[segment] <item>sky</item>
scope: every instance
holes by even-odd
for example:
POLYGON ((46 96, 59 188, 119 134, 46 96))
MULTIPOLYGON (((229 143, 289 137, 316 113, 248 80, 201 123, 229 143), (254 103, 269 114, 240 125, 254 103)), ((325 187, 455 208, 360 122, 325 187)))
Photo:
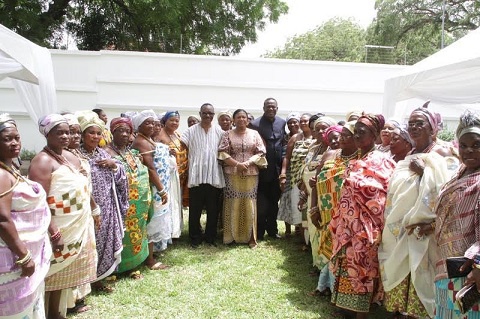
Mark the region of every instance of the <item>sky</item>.
POLYGON ((376 12, 374 8, 375 0, 283 0, 289 5, 289 13, 280 17, 277 24, 268 24, 264 31, 258 32, 258 39, 256 43, 246 45, 238 55, 240 57, 259 57, 267 52, 284 45, 288 39, 296 35, 304 33, 311 30, 334 17, 348 18, 353 17, 362 27, 367 27, 376 15, 376 12))

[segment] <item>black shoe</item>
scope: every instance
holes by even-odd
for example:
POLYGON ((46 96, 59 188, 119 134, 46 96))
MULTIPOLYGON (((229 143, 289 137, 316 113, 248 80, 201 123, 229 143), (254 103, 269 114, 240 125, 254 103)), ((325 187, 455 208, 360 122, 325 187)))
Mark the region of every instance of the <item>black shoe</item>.
POLYGON ((200 244, 198 243, 191 243, 191 248, 196 249, 198 249, 200 246, 200 244))
POLYGON ((214 241, 212 242, 207 242, 207 245, 214 247, 217 247, 217 245, 214 241))

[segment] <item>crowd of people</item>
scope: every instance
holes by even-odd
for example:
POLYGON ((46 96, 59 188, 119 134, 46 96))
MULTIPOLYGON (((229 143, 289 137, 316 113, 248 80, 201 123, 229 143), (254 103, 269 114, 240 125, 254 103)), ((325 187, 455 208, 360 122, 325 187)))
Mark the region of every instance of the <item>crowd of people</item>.
POLYGON ((277 115, 278 105, 274 97, 264 100, 263 115, 257 118, 242 109, 216 113, 213 104, 202 104, 198 114, 187 117, 188 129, 179 133, 180 114, 176 110, 157 115, 153 110, 123 113, 109 121, 103 110, 46 115, 38 121, 39 132, 46 138, 46 144, 31 162, 27 177, 20 174, 18 165, 21 143, 16 123, 7 113, 0 116, 0 318, 65 318, 67 312, 81 312, 89 310, 84 298, 93 290, 109 293, 114 291, 106 279, 116 274, 124 274, 134 279, 141 279, 140 265, 156 271, 167 268, 155 253, 163 251, 181 234, 184 226, 183 209, 188 207, 188 237, 193 250, 204 243, 216 248, 219 230, 225 245, 244 244, 253 249, 267 236, 272 240, 279 239, 278 220, 285 223, 285 238, 299 238, 305 251, 311 251, 313 266, 318 276, 316 287, 309 295, 327 297, 339 308, 339 316, 366 318, 373 304, 381 304, 397 318, 480 318, 479 301, 467 306, 456 301, 456 295, 465 285, 480 290, 480 222, 479 213, 480 151, 480 116, 467 111, 461 116, 455 143, 439 140, 441 116, 425 107, 414 109, 406 123, 377 114, 352 111, 341 122, 325 115, 292 112, 284 119, 277 115), (464 256, 455 270, 462 276, 450 275, 450 258, 464 256), (201 224, 202 212, 206 214, 206 225, 201 224))

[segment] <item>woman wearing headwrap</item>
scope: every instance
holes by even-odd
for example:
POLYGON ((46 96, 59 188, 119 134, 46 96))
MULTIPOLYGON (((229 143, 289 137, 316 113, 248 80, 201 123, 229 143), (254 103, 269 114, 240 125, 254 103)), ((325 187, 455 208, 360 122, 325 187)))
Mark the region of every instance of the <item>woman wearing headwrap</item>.
MULTIPOLYGON (((286 154, 288 142, 290 138, 298 133, 300 129, 299 125, 300 117, 300 113, 296 112, 292 112, 287 115, 286 120, 286 127, 288 128, 288 132, 289 133, 285 132, 285 137, 284 142, 282 148, 282 171, 284 166, 286 169, 285 175, 280 175, 279 180, 285 180, 284 184, 284 188, 281 195, 279 203, 279 208, 277 218, 279 220, 284 220, 290 213, 292 205, 291 198, 291 193, 292 189, 290 179, 291 181, 291 171, 289 166, 286 166, 286 154)), ((285 235, 287 236, 291 235, 291 225, 285 221, 285 235)))
POLYGON ((92 189, 93 197, 100 209, 101 213, 101 222, 100 226, 95 233, 97 245, 98 258, 97 275, 97 281, 92 287, 100 291, 111 292, 113 289, 105 285, 100 281, 113 273, 121 261, 121 256, 124 222, 126 211, 129 206, 128 199, 128 184, 124 167, 106 151, 98 146, 104 126, 104 122, 98 119, 96 115, 88 110, 77 115, 82 132, 82 143, 80 147, 80 151, 83 157, 87 159, 91 168, 92 189))
POLYGON ((397 163, 402 160, 405 159, 406 155, 410 152, 414 145, 414 143, 408 133, 408 131, 399 124, 398 126, 394 127, 392 131, 390 132, 391 136, 390 141, 390 150, 391 158, 397 163))
POLYGON ((44 318, 44 280, 50 265, 50 257, 52 253, 48 232, 51 216, 46 200, 46 193, 40 185, 22 176, 13 162, 13 158, 18 158, 21 148, 20 136, 14 120, 10 118, 8 114, 0 114, 0 258, 2 265, 0 272, 0 317, 15 318, 44 318))
POLYGON ((122 164, 125 170, 128 182, 128 194, 129 206, 125 216, 125 234, 123 238, 123 249, 121 255, 121 261, 118 267, 117 272, 121 273, 131 271, 129 276, 134 279, 141 279, 143 277, 138 270, 132 271, 143 263, 148 256, 149 252, 148 246, 147 225, 149 218, 151 199, 151 193, 147 167, 143 165, 140 155, 138 151, 129 147, 129 138, 133 130, 131 119, 119 117, 111 120, 110 127, 113 137, 112 141, 106 149, 108 153, 122 164))
POLYGON ((132 145, 132 148, 138 150, 142 156, 144 161, 144 165, 147 166, 149 173, 149 178, 152 194, 151 216, 147 225, 147 232, 149 244, 149 256, 147 257, 146 264, 151 270, 157 270, 164 269, 168 266, 156 261, 153 255, 156 243, 159 247, 159 250, 166 249, 167 243, 171 240, 172 230, 172 220, 170 207, 168 202, 170 182, 170 171, 169 150, 167 146, 161 143, 155 143, 151 138, 154 128, 154 121, 157 115, 151 110, 144 110, 136 115, 132 120, 134 128, 138 133, 132 145))
POLYGON ((300 198, 297 203, 298 209, 302 211, 302 220, 303 234, 305 242, 304 250, 306 250, 307 246, 310 242, 310 235, 315 236, 316 228, 312 223, 308 212, 311 207, 311 200, 309 200, 312 190, 310 180, 315 178, 317 169, 322 159, 323 155, 328 149, 328 142, 324 139, 324 135, 327 129, 336 125, 336 121, 333 118, 325 116, 319 116, 314 122, 310 122, 312 130, 312 134, 315 139, 314 143, 311 145, 305 158, 305 162, 301 170, 301 179, 299 183, 300 194, 300 198))
POLYGON ((194 125, 199 123, 200 122, 200 118, 196 115, 189 115, 187 119, 187 123, 188 127, 190 127, 194 125))
POLYGON ((388 119, 390 120, 387 120, 384 126, 381 131, 380 136, 381 143, 377 145, 377 149, 382 152, 389 153, 390 149, 391 133, 395 127, 399 127, 400 126, 399 122, 393 119, 388 119))
POLYGON ((355 127, 354 140, 358 149, 357 159, 349 162, 344 174, 344 180, 339 201, 329 226, 333 236, 331 269, 335 277, 335 286, 332 295, 332 303, 341 308, 357 312, 356 318, 367 318, 371 303, 377 301, 380 290, 380 275, 377 252, 383 226, 383 218, 388 181, 395 167, 395 163, 375 148, 375 141, 384 125, 383 115, 364 114, 357 121, 355 127))
POLYGON ((232 127, 232 114, 228 111, 222 111, 218 113, 217 118, 219 126, 221 127, 223 131, 229 131, 232 127))
POLYGON ((460 310, 455 302, 455 293, 466 285, 476 285, 475 289, 480 290, 480 285, 476 284, 480 282, 480 216, 479 207, 480 197, 480 117, 476 114, 467 111, 460 118, 460 122, 456 134, 459 144, 459 153, 462 164, 452 179, 443 186, 435 208, 436 219, 433 226, 439 254, 436 264, 435 289, 435 303, 436 307, 435 318, 439 319, 448 318, 480 318, 480 305, 478 300, 468 312, 461 314, 460 310), (446 259, 450 257, 457 257, 464 256, 466 261, 460 270, 472 269, 468 277, 464 276, 453 278, 448 278, 446 268, 446 259))
MULTIPOLYGON (((181 199, 181 203, 174 203, 178 207, 172 209, 181 215, 181 207, 188 207, 188 148, 180 141, 180 135, 177 131, 180 123, 180 114, 176 111, 171 111, 166 113, 163 119, 164 123, 164 128, 161 133, 159 141, 167 145, 170 150, 170 154, 175 157, 175 163, 172 165, 177 167, 178 173, 180 192, 182 194, 172 194, 176 202, 181 199)), ((178 238, 184 221, 180 218, 176 218, 178 221, 174 227, 174 238, 178 238)), ((177 190, 178 186, 175 185, 171 188, 177 190)))
POLYGON ((309 294, 313 296, 324 295, 329 295, 333 289, 334 280, 333 275, 329 270, 329 263, 332 253, 332 238, 330 230, 328 228, 333 212, 337 207, 338 200, 343 180, 342 176, 350 160, 356 158, 357 150, 353 138, 353 133, 355 121, 351 121, 344 126, 335 125, 330 127, 326 130, 324 135, 331 140, 336 134, 340 134, 339 145, 330 142, 330 150, 326 151, 317 169, 317 175, 316 182, 313 180, 311 200, 311 208, 309 212, 311 223, 315 228, 313 231, 309 226, 310 241, 311 243, 313 262, 314 266, 318 267, 320 273, 317 286, 315 290, 309 294))
POLYGON ((306 156, 310 146, 314 141, 309 125, 310 114, 305 113, 300 116, 299 121, 300 132, 291 137, 287 144, 286 155, 282 165, 281 173, 279 177, 280 183, 280 187, 282 191, 286 188, 286 178, 287 168, 290 168, 290 183, 291 191, 290 196, 292 205, 287 209, 281 211, 286 215, 281 214, 277 215, 277 219, 285 221, 288 230, 290 225, 295 225, 297 234, 300 234, 300 226, 302 219, 302 214, 297 205, 300 197, 300 192, 298 184, 301 178, 301 171, 306 156))
POLYGON ((65 316, 67 307, 66 298, 61 298, 62 295, 66 296, 68 288, 73 288, 90 283, 96 279, 96 267, 97 255, 95 249, 94 229, 92 216, 98 209, 90 199, 90 193, 88 189, 89 181, 82 169, 80 160, 66 149, 69 143, 69 126, 67 120, 59 114, 52 114, 39 119, 39 131, 47 138, 47 145, 32 160, 29 171, 30 178, 42 185, 47 194, 47 200, 52 216, 48 231, 49 230, 53 251, 50 268, 45 283, 45 290, 49 293, 48 318, 61 318, 65 316))
POLYGON ((385 305, 388 310, 406 315, 420 317, 433 317, 435 305, 433 285, 434 285, 435 263, 437 259, 437 248, 431 224, 435 219, 434 205, 443 184, 449 180, 457 166, 457 160, 451 157, 445 157, 445 149, 437 146, 434 140, 437 125, 435 116, 426 108, 418 108, 410 115, 408 123, 408 131, 411 138, 415 142, 415 146, 403 161, 399 162, 390 180, 385 211, 385 226, 382 236, 382 244, 379 250, 379 256, 382 274, 382 279, 385 291, 385 305))

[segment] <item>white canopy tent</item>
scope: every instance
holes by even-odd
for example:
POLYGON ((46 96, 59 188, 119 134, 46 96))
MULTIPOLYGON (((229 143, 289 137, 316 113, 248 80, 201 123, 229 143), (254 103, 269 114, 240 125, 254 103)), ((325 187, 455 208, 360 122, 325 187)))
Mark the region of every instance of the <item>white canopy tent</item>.
POLYGON ((386 80, 384 92, 383 113, 386 117, 405 117, 405 103, 403 109, 397 106, 397 102, 415 98, 424 101, 415 105, 420 107, 426 100, 430 100, 434 104, 446 106, 457 110, 467 108, 466 104, 480 103, 480 28, 473 31, 442 50, 406 69, 397 76, 386 80))
POLYGON ((13 86, 19 95, 23 105, 33 121, 37 122, 40 117, 57 111, 57 107, 55 86, 51 56, 48 50, 33 43, 22 37, 0 24, 0 80, 10 76, 13 86))

